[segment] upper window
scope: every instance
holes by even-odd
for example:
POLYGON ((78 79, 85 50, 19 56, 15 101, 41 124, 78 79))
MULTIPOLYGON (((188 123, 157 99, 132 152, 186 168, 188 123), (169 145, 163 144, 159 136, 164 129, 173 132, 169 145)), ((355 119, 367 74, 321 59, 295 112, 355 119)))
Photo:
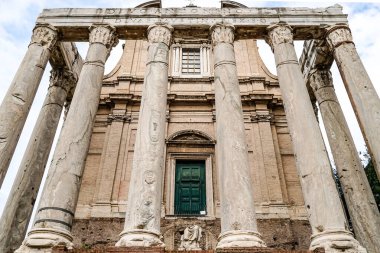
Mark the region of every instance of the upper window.
POLYGON ((200 48, 183 48, 182 51, 182 74, 186 75, 187 74, 193 75, 200 74, 201 72, 200 50, 200 48))
POLYGON ((201 44, 197 43, 190 43, 192 44, 184 43, 182 44, 176 43, 172 45, 172 57, 171 55, 172 63, 172 76, 177 77, 190 78, 209 77, 211 73, 210 72, 210 45, 205 43, 201 44))

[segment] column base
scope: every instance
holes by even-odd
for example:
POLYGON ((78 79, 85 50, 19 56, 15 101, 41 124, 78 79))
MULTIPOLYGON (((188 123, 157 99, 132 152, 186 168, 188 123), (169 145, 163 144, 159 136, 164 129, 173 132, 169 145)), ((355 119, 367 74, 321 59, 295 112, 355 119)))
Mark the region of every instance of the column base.
POLYGON ((216 249, 237 248, 243 248, 262 247, 266 247, 266 245, 263 240, 262 242, 261 236, 258 232, 250 231, 234 230, 233 230, 222 233, 218 239, 218 245, 217 243, 216 249))
POLYGON ((328 230, 321 233, 318 233, 311 236, 311 241, 310 250, 313 250, 321 248, 325 249, 325 253, 367 253, 367 250, 363 247, 362 247, 358 241, 354 239, 353 235, 349 232, 344 230, 328 230))
POLYGON ((120 234, 120 238, 116 245, 114 246, 119 247, 165 247, 165 244, 160 240, 161 235, 158 233, 147 230, 141 229, 136 229, 132 230, 124 231, 120 234))
POLYGON ((31 253, 35 252, 44 253, 48 253, 52 252, 52 248, 56 246, 64 246, 68 249, 73 248, 73 238, 69 232, 64 230, 47 228, 37 228, 39 229, 34 229, 29 232, 27 237, 22 244, 19 249, 16 250, 15 253, 31 253))

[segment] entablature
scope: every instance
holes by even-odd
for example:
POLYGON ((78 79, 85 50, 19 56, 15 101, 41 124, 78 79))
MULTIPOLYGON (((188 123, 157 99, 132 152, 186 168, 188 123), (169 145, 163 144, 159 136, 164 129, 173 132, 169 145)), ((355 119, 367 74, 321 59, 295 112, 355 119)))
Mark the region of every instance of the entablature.
POLYGON ((48 23, 56 27, 59 31, 63 41, 88 41, 89 34, 88 27, 95 23, 107 23, 117 28, 118 35, 120 39, 139 39, 146 38, 146 30, 151 23, 160 22, 167 23, 174 27, 173 38, 188 38, 209 39, 209 28, 214 24, 220 22, 230 23, 236 27, 236 39, 264 39, 267 34, 266 29, 269 25, 284 22, 293 27, 294 39, 298 40, 313 39, 317 39, 323 36, 325 26, 341 23, 348 24, 347 15, 342 13, 342 8, 339 4, 325 8, 199 8, 195 7, 177 8, 68 8, 46 9, 38 16, 37 23, 48 23))

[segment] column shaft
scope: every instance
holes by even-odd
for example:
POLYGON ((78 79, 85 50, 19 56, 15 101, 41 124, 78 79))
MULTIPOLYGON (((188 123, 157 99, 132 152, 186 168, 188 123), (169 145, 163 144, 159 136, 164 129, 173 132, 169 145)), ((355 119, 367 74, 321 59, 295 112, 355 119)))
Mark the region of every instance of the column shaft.
POLYGON ((326 70, 316 70, 309 76, 309 81, 318 103, 334 159, 338 172, 344 195, 353 226, 355 234, 360 242, 366 247, 369 252, 376 252, 376 249, 380 249, 380 241, 377 234, 380 230, 380 215, 378 210, 367 179, 357 152, 342 110, 336 96, 330 71, 326 70))
POLYGON ((349 97, 369 151, 374 163, 378 178, 380 178, 380 99, 367 73, 354 45, 349 27, 346 25, 337 25, 328 29, 326 37, 328 44, 333 51, 334 57, 341 75, 349 97))
POLYGON ((117 40, 115 37, 115 28, 108 25, 95 25, 90 27, 90 45, 85 62, 82 69, 66 120, 60 135, 49 170, 34 224, 26 239, 17 252, 32 252, 40 248, 46 248, 46 252, 50 252, 51 248, 58 244, 64 244, 70 248, 72 245, 72 237, 70 233, 76 205, 84 164, 86 158, 91 136, 93 124, 97 111, 104 72, 104 65, 112 47, 116 44, 117 40))
POLYGON ((57 40, 57 31, 54 27, 44 24, 38 25, 34 28, 31 42, 21 64, 18 69, 16 74, 0 107, 0 188, 4 179, 28 114, 36 93, 47 63, 50 57, 51 51, 57 40))
POLYGON ((33 209, 48 158, 65 101, 69 90, 74 86, 76 79, 72 72, 60 69, 58 70, 53 70, 51 76, 49 89, 30 139, 19 169, 4 210, 0 220, 0 252, 14 252, 21 244, 25 236, 28 225, 33 209))
POLYGON ((160 238, 160 229, 162 181, 164 164, 165 132, 168 78, 168 61, 172 27, 161 24, 153 25, 148 28, 148 39, 150 43, 148 50, 148 57, 145 74, 142 99, 140 109, 138 126, 135 144, 131 178, 129 189, 125 225, 121 237, 116 246, 139 246, 143 247, 156 246, 164 246, 160 238))
POLYGON ((310 249, 323 248, 328 252, 340 252, 339 247, 358 250, 362 248, 346 229, 346 222, 343 210, 333 178, 329 161, 318 123, 315 117, 306 86, 302 75, 293 44, 293 38, 292 29, 286 25, 282 23, 268 27, 268 40, 274 52, 278 76, 286 113, 287 121, 289 128, 296 157, 296 163, 302 188, 305 203, 308 213, 313 235, 310 249))
POLYGON ((261 247, 265 246, 264 242, 260 239, 260 235, 257 231, 257 226, 249 164, 247 146, 245 138, 245 130, 239 84, 237 74, 236 63, 233 44, 234 40, 234 27, 230 25, 220 24, 216 24, 211 28, 214 54, 215 82, 216 123, 217 137, 217 156, 219 173, 219 184, 221 203, 221 233, 217 248, 244 247, 261 247))

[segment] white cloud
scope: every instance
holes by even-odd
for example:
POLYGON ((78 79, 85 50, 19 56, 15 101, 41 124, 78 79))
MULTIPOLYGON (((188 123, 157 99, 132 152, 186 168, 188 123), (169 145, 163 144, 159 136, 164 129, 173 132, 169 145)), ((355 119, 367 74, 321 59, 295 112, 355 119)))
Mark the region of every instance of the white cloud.
MULTIPOLYGON (((70 7, 133 7, 145 1, 137 0, 116 0, 112 1, 104 0, 90 0, 80 1, 68 0, 64 1, 56 0, 17 0, 9 1, 1 0, 0 5, 0 55, 1 63, 0 74, 2 81, 0 88, 0 101, 2 100, 7 90, 27 48, 36 17, 45 8, 70 7)), ((378 68, 378 62, 380 58, 380 31, 377 27, 380 23, 380 6, 376 0, 370 5, 347 3, 355 1, 347 1, 342 3, 345 12, 349 14, 350 23, 355 41, 359 52, 371 78, 379 93, 380 89, 380 72, 378 68)), ((0 192, 0 213, 1 213, 27 143, 47 90, 49 72, 47 68, 36 96, 35 102, 32 107, 9 171, 0 192)), ((336 88, 342 105, 353 132, 354 137, 360 150, 363 150, 363 141, 357 123, 354 115, 335 66, 333 70, 336 88)), ((291 2, 275 1, 270 2, 264 1, 242 0, 240 2, 250 7, 269 6, 330 6, 335 4, 335 0, 315 3, 311 1, 295 1, 291 2)), ((265 61, 270 69, 275 72, 273 55, 265 43, 260 42, 259 47, 265 61)), ((108 73, 116 63, 121 53, 121 42, 112 53, 106 67, 108 73)), ((183 0, 163 0, 163 7, 183 7, 189 3, 183 0)), ((205 1, 195 0, 194 3, 203 6, 212 6, 219 7, 221 3, 217 0, 211 0, 205 1)), ((82 43, 78 46, 84 58, 88 45, 82 43)), ((296 50, 300 52, 299 43, 296 50)))

